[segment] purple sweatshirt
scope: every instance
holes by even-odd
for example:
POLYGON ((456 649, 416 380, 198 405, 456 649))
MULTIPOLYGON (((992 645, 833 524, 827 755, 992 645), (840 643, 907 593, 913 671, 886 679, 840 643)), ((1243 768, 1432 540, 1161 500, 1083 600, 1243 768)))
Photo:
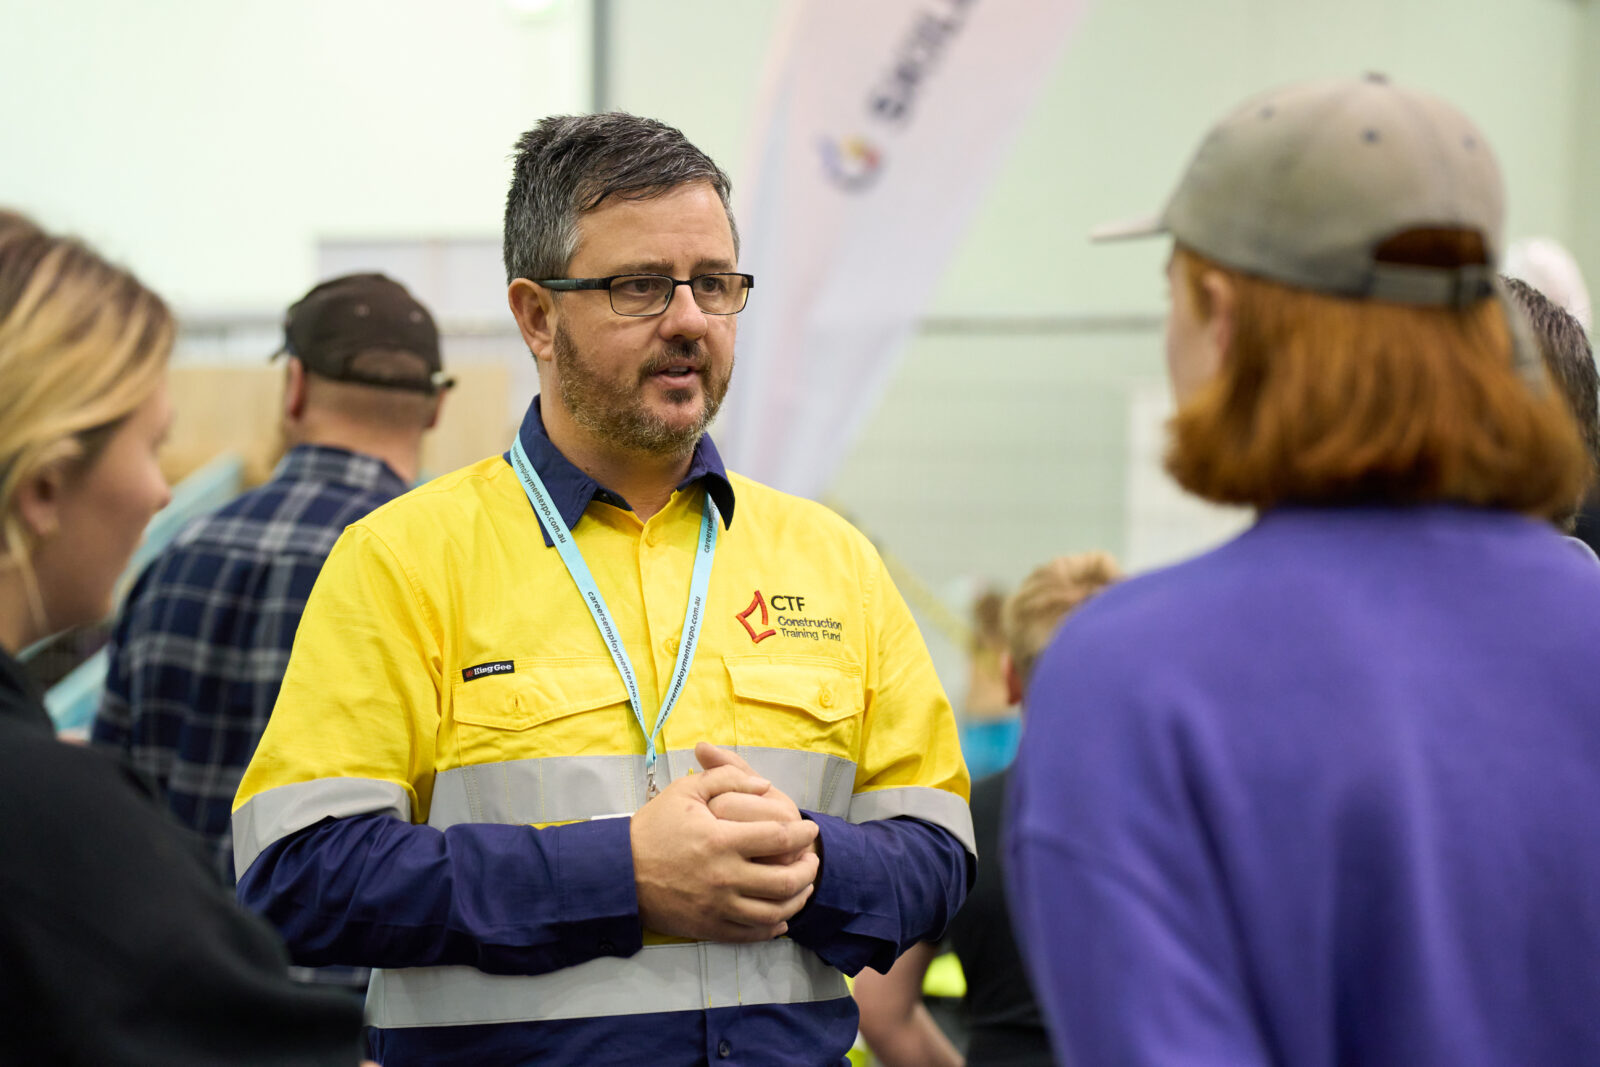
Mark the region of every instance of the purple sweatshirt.
POLYGON ((1061 1060, 1096 1067, 1284 1064, 1296 1067, 1553 1067, 1600 1064, 1600 570, 1540 523, 1512 514, 1444 506, 1407 509, 1279 509, 1222 549, 1108 590, 1071 618, 1035 670, 1006 843, 1017 930, 1061 1060))

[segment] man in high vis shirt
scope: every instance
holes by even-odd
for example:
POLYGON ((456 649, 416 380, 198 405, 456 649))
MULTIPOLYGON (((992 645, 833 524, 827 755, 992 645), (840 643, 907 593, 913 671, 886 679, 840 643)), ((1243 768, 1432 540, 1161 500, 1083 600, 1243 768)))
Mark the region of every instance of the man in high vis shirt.
POLYGON ((705 434, 731 379, 736 319, 754 281, 739 272, 726 175, 675 129, 628 114, 548 118, 521 138, 504 221, 509 304, 540 371, 541 387, 508 451, 432 482, 351 525, 330 556, 306 609, 277 706, 234 805, 239 896, 279 926, 300 963, 375 966, 368 1002, 372 1054, 388 1067, 443 1063, 841 1064, 856 1034, 856 1011, 842 975, 888 967, 906 946, 938 935, 962 902, 975 870, 967 787, 952 714, 911 616, 870 543, 834 513, 729 473, 705 434))

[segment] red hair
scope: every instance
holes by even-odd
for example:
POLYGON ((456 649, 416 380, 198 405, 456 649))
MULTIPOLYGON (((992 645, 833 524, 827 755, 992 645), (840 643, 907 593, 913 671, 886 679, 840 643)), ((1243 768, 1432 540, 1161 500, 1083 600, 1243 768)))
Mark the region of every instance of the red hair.
POLYGON ((1167 467, 1182 486, 1209 501, 1266 508, 1281 504, 1407 504, 1452 501, 1552 517, 1565 511, 1586 482, 1587 460, 1576 428, 1559 394, 1543 380, 1542 367, 1518 368, 1500 301, 1487 298, 1464 310, 1412 306, 1318 294, 1231 271, 1179 246, 1180 275, 1202 316, 1211 311, 1201 278, 1219 271, 1233 287, 1235 329, 1220 372, 1181 405, 1173 423, 1167 467))

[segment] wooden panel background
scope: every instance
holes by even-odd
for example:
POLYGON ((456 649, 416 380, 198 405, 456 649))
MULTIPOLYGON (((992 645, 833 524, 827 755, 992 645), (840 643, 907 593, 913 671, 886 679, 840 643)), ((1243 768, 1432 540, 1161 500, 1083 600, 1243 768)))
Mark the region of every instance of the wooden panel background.
MULTIPOLYGON (((245 484, 255 485, 267 478, 282 452, 280 417, 284 372, 281 366, 247 366, 194 363, 173 367, 169 379, 175 419, 162 460, 167 477, 174 483, 224 451, 235 450, 245 458, 245 484)), ((439 424, 424 440, 423 478, 433 477, 505 450, 516 427, 508 415, 506 398, 512 386, 510 371, 502 364, 485 362, 454 365, 449 370, 458 382, 446 400, 439 424)))

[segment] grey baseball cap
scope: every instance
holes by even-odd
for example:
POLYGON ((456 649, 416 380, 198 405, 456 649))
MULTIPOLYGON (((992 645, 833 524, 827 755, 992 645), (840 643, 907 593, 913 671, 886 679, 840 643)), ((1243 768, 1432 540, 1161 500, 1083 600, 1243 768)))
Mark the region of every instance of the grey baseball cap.
POLYGON ((1495 272, 1502 246, 1504 195, 1498 164, 1481 131, 1453 105, 1371 74, 1365 78, 1315 81, 1287 86, 1252 98, 1223 119, 1207 134, 1164 209, 1154 217, 1096 228, 1090 236, 1097 241, 1168 233, 1182 245, 1226 267, 1288 285, 1329 294, 1418 305, 1464 307, 1494 294, 1495 272), (1486 245, 1489 263, 1445 268, 1380 262, 1376 254, 1385 240, 1419 228, 1477 231, 1486 245))

